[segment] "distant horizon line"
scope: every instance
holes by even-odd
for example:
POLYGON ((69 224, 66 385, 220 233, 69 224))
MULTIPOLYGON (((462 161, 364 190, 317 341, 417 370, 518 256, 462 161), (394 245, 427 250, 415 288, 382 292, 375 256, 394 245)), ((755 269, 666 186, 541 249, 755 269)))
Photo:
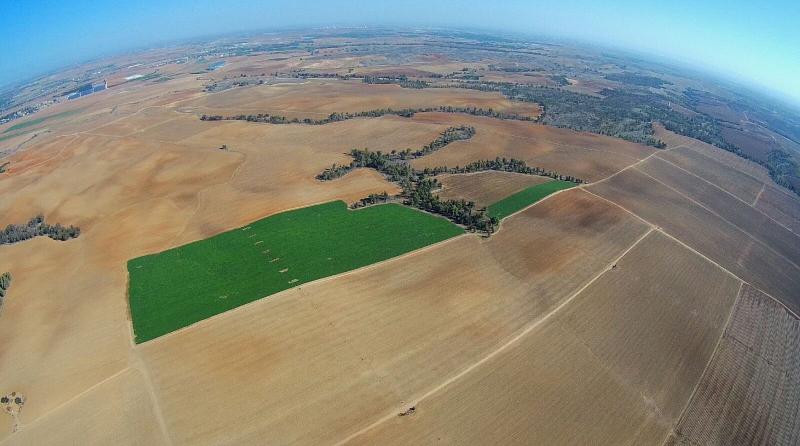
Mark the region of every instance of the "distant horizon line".
POLYGON ((719 69, 701 64, 693 65, 691 61, 677 59, 670 56, 648 52, 640 49, 609 43, 598 43, 579 38, 552 34, 540 34, 475 26, 463 27, 448 25, 422 24, 379 24, 371 25, 337 24, 300 25, 232 31, 228 32, 200 34, 194 36, 163 40, 153 44, 137 45, 101 53, 95 56, 78 61, 61 65, 21 79, 4 82, 0 82, 0 94, 28 85, 42 78, 105 59, 157 49, 172 48, 191 43, 206 43, 218 39, 238 37, 249 37, 295 31, 314 30, 372 30, 401 31, 415 33, 422 31, 454 31, 488 35, 496 37, 512 37, 523 42, 548 44, 567 43, 578 48, 583 47, 609 50, 623 55, 641 58, 648 62, 661 64, 673 68, 686 70, 702 78, 709 77, 713 80, 728 83, 730 87, 740 87, 748 90, 745 95, 760 95, 792 109, 796 113, 800 114, 800 97, 796 97, 784 91, 772 88, 755 81, 722 73, 719 69))

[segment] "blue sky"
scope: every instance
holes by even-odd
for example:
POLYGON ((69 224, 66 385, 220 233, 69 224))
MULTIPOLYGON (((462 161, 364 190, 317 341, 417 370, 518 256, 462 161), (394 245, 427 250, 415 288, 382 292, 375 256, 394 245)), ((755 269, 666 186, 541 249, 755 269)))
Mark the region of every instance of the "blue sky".
POLYGON ((338 0, 328 1, 142 0, 128 2, 100 1, 28 1, 0 0, 0 86, 69 64, 131 48, 154 45, 166 41, 204 35, 285 27, 329 25, 433 25, 492 29, 569 38, 630 49, 660 57, 666 57, 768 90, 790 102, 800 103, 800 1, 784 0, 757 2, 740 0, 672 1, 503 1, 410 0, 386 2, 338 0))

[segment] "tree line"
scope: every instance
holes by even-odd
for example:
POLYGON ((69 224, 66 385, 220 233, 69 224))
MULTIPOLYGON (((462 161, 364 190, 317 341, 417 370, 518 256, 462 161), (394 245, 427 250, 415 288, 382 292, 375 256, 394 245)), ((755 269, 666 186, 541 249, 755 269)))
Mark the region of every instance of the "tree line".
MULTIPOLYGON (((606 89, 600 92, 598 97, 557 88, 506 82, 456 81, 445 84, 430 84, 429 88, 462 88, 483 91, 497 91, 510 99, 537 103, 543 111, 537 122, 552 126, 610 136, 662 149, 667 145, 653 135, 652 122, 660 122, 667 130, 708 143, 764 166, 776 183, 800 195, 800 191, 792 181, 800 167, 786 151, 775 149, 769 152, 766 160, 756 159, 724 139, 720 122, 712 117, 702 114, 687 116, 673 109, 671 104, 684 102, 678 97, 661 95, 640 89, 633 91, 606 89)), ((625 76, 612 79, 643 87, 658 87, 670 82, 655 78, 625 76)), ((691 100, 695 91, 690 88, 684 93, 691 100)))
POLYGON ((440 112, 445 113, 456 113, 507 120, 536 121, 536 118, 515 113, 509 113, 497 111, 491 108, 443 106, 436 106, 432 107, 408 108, 400 109, 384 108, 358 112, 333 112, 326 118, 319 119, 309 118, 289 118, 278 115, 271 115, 267 113, 225 116, 221 115, 201 115, 200 120, 207 121, 235 120, 274 124, 290 124, 323 125, 335 122, 339 122, 357 118, 374 118, 391 115, 409 118, 418 113, 440 112))
POLYGON ((440 149, 455 141, 471 139, 476 133, 475 127, 462 125, 448 128, 430 143, 415 151, 408 149, 401 151, 394 150, 387 154, 380 151, 374 152, 367 149, 352 149, 350 154, 353 159, 349 165, 342 165, 334 164, 317 175, 316 179, 325 181, 338 178, 346 174, 355 168, 364 167, 372 168, 381 172, 388 176, 391 181, 400 182, 411 175, 410 166, 402 161, 421 157, 440 149))
POLYGON ((584 180, 575 176, 562 174, 556 171, 550 170, 535 166, 528 166, 525 161, 513 158, 497 157, 493 160, 480 160, 469 163, 463 166, 457 166, 450 168, 446 166, 439 166, 432 168, 426 168, 419 172, 423 176, 435 176, 446 173, 453 174, 459 174, 472 173, 491 170, 498 171, 511 172, 523 174, 549 177, 554 179, 572 182, 578 184, 584 183, 584 180))
POLYGON ((5 296, 6 296, 9 289, 12 281, 12 277, 10 272, 4 272, 0 277, 0 309, 2 309, 3 304, 5 296))
POLYGON ((363 82, 369 84, 396 84, 404 88, 410 88, 421 89, 429 87, 430 83, 422 80, 408 79, 408 77, 404 75, 394 76, 377 76, 367 75, 363 77, 363 82))
POLYGON ((491 235, 496 230, 499 220, 495 217, 489 217, 484 209, 477 209, 474 201, 458 200, 443 200, 433 193, 442 186, 436 178, 424 178, 415 183, 415 187, 409 189, 404 192, 405 198, 404 203, 411 206, 430 212, 444 216, 456 223, 464 226, 468 229, 483 232, 487 235, 491 235))
POLYGON ((43 215, 37 215, 29 220, 26 224, 20 225, 14 224, 10 224, 0 231, 0 245, 7 244, 11 244, 39 236, 46 236, 52 239, 62 241, 80 236, 80 228, 73 226, 66 227, 59 224, 51 225, 45 222, 43 215))
POLYGON ((371 205, 388 202, 391 198, 389 194, 385 191, 381 193, 377 194, 374 193, 370 194, 366 197, 362 198, 357 202, 353 203, 350 207, 354 209, 364 207, 371 205))

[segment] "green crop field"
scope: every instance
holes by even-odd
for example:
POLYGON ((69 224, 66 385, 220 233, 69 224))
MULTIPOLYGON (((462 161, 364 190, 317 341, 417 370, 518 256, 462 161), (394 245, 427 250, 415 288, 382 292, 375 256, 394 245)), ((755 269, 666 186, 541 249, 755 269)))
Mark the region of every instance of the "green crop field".
POLYGON ((44 122, 52 119, 65 117, 76 113, 81 110, 71 110, 59 113, 51 115, 29 120, 13 125, 6 129, 3 133, 7 133, 11 132, 15 130, 25 129, 29 127, 35 126, 44 122))
POLYGON ((528 206, 557 191, 574 187, 575 183, 557 180, 554 180, 526 188, 499 201, 488 206, 487 212, 490 216, 502 219, 528 206))
POLYGON ((384 204, 351 211, 342 200, 277 214, 213 237, 159 253, 133 259, 128 262, 130 308, 137 343, 144 342, 252 301, 313 280, 355 269, 411 251, 463 233, 462 229, 447 220, 396 204, 384 204))

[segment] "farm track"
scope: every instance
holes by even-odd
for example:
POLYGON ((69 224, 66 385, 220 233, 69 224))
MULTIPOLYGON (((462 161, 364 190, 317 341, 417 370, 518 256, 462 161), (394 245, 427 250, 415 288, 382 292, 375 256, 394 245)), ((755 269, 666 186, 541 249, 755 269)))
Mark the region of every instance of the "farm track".
MULTIPOLYGON (((598 275, 594 277, 579 290, 568 297, 564 302, 547 314, 540 320, 529 325, 520 333, 510 339, 497 350, 490 352, 487 356, 472 364, 462 371, 444 381, 420 397, 417 402, 424 400, 437 393, 443 390, 498 355, 502 350, 506 350, 516 344, 543 322, 553 316, 582 291, 603 275, 606 270, 602 270, 598 275)), ((27 426, 34 426, 46 419, 48 414, 58 409, 62 408, 67 404, 74 401, 87 394, 101 384, 105 383, 115 377, 133 368, 140 371, 145 377, 149 396, 166 441, 172 444, 172 438, 161 413, 159 399, 157 393, 153 390, 153 386, 150 379, 146 364, 139 358, 140 352, 137 347, 133 347, 133 354, 137 358, 133 359, 133 364, 119 371, 82 392, 36 419, 29 425, 23 425, 23 429, 27 426)), ((739 280, 744 284, 747 283, 714 261, 695 250, 675 237, 669 234, 661 228, 656 226, 640 217, 636 214, 608 199, 600 196, 584 188, 610 179, 631 168, 635 169, 647 160, 651 157, 670 150, 679 148, 685 146, 677 146, 663 151, 657 151, 629 165, 607 177, 589 184, 580 186, 583 191, 614 205, 622 209, 646 223, 650 227, 644 235, 643 235, 620 256, 619 259, 626 254, 640 242, 655 231, 661 232, 671 239, 679 243, 701 257, 717 266, 727 273, 739 280)), ((140 113, 147 109, 156 108, 163 108, 170 111, 176 104, 194 99, 200 95, 194 97, 181 99, 165 105, 149 106, 141 108, 132 114, 126 115, 108 123, 104 123, 96 128, 71 134, 59 135, 58 138, 72 136, 71 142, 80 135, 95 135, 94 131, 101 127, 108 125, 140 113)), ((416 251, 409 252, 398 257, 389 259, 354 270, 345 272, 337 275, 324 278, 303 285, 330 280, 334 280, 340 276, 344 276, 368 269, 409 256, 417 255, 440 244, 444 244, 454 239, 449 239, 442 242, 422 248, 416 251)), ((732 196, 738 200, 746 204, 774 221, 774 220, 759 209, 755 208, 766 188, 766 183, 762 182, 762 186, 752 203, 748 203, 719 186, 702 178, 698 177, 706 182, 732 196)), ((192 213, 186 218, 186 222, 183 228, 174 238, 172 243, 177 242, 183 235, 190 224, 191 220, 201 207, 202 201, 199 199, 192 213)), ((345 442, 349 439, 354 438, 387 420, 397 415, 393 412, 372 424, 341 441, 338 444, 345 442)), ((717 359, 719 346, 723 343, 723 339, 727 334, 728 329, 726 327, 726 333, 718 339, 712 358, 706 365, 706 370, 702 373, 705 380, 706 374, 711 368, 712 362, 717 359)), ((24 169, 33 168, 59 158, 64 150, 63 147, 59 152, 47 159, 30 166, 26 166, 24 169)), ((774 297, 767 295, 773 301, 782 306, 783 309, 791 315, 796 318, 796 315, 786 306, 774 297)), ((244 161, 243 159, 226 182, 229 183, 237 176, 244 161)), ((693 392, 691 397, 684 408, 684 412, 688 411, 695 398, 696 387, 693 392)), ((550 196, 548 196, 538 202, 524 208, 514 214, 518 214, 550 198, 550 196)), ((665 159, 660 156, 657 157, 697 177, 697 175, 684 169, 665 159)), ((123 136, 107 135, 101 135, 107 138, 124 138, 123 136)), ((130 206, 138 205, 145 201, 132 203, 130 206)), ((142 131, 138 131, 128 134, 131 135, 139 133, 142 131)), ((454 237, 455 238, 467 237, 466 235, 454 237)), ((562 192, 560 191, 551 195, 554 196, 562 192)), ((249 304, 247 304, 241 308, 244 310, 249 304)), ((178 332, 174 332, 164 336, 169 336, 178 332)), ((205 320, 197 323, 199 324, 205 323, 205 320)), ((308 113, 322 113, 312 111, 308 113)), ((733 311, 728 316, 732 317, 733 311)), ((0 441, 4 445, 6 441, 0 441)), ((525 138, 523 135, 518 138, 525 138)), ((141 102, 142 101, 136 101, 132 103, 141 102)), ((237 309, 230 311, 240 311, 237 309)), ((210 320, 218 316, 213 316, 210 320)), ((628 155, 624 155, 631 159, 628 155)), ((272 297, 277 297, 277 294, 272 297)), ((150 128, 154 126, 147 126, 150 128)))
MULTIPOLYGON (((607 272, 615 264, 649 235, 654 231, 651 227, 620 255, 611 262, 596 275, 556 307, 524 328, 516 335, 482 358, 423 394, 412 399, 408 407, 414 407, 423 401, 438 393, 453 383, 491 360, 518 343, 531 332, 558 313, 571 302, 583 291, 607 272)), ((397 417, 397 411, 392 411, 361 429, 334 443, 335 446, 341 446, 388 421, 397 417)))
POLYGON ((732 312, 730 320, 706 371, 675 429, 665 441, 665 445, 736 444, 759 444, 792 445, 800 443, 800 422, 797 415, 800 410, 800 357, 796 354, 800 349, 800 320, 752 287, 745 286, 732 312))

